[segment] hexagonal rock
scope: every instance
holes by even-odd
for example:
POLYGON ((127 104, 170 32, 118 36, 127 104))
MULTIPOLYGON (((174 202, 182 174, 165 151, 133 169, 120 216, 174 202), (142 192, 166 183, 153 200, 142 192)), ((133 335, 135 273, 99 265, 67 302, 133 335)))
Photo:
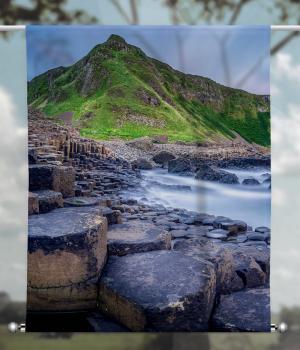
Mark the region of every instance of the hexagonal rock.
POLYGON ((269 289, 265 288, 260 289, 250 289, 237 292, 227 295, 221 296, 220 302, 216 309, 212 318, 212 325, 215 330, 224 331, 238 331, 261 332, 270 332, 270 300, 269 289))
POLYGON ((39 213, 39 204, 38 197, 35 193, 29 192, 28 195, 28 215, 37 214, 39 213))
POLYGON ((175 242, 173 248, 175 251, 179 251, 198 260, 206 260, 212 263, 215 269, 216 277, 216 288, 217 294, 223 293, 227 293, 240 290, 244 288, 243 280, 236 274, 234 260, 232 252, 227 247, 222 244, 209 241, 203 238, 197 239, 183 240, 175 242))
POLYGON ((70 197, 74 196, 75 170, 73 167, 57 166, 46 164, 36 164, 32 165, 29 165, 29 191, 47 190, 51 190, 62 193, 63 197, 70 197))
POLYGON ((34 192, 38 197, 39 207, 39 212, 42 213, 46 213, 54 209, 63 207, 63 198, 61 193, 50 190, 43 190, 34 192))
POLYGON ((226 218, 222 219, 222 217, 221 217, 214 220, 213 224, 215 228, 218 228, 226 230, 230 232, 230 234, 236 234, 240 232, 245 232, 247 229, 247 224, 244 222, 240 220, 233 220, 226 218))
POLYGON ((96 206, 100 204, 100 199, 93 197, 73 197, 69 198, 66 198, 64 201, 64 206, 67 207, 81 207, 96 206))
POLYGON ((166 250, 171 249, 171 233, 168 232, 157 227, 151 223, 143 221, 135 220, 122 224, 110 225, 108 233, 108 248, 109 254, 121 256, 129 254, 145 252, 155 250, 166 250))
POLYGON ((208 323, 214 303, 216 280, 213 266, 209 262, 198 261, 179 252, 167 251, 153 251, 151 252, 129 255, 122 257, 110 257, 100 280, 99 293, 99 304, 100 310, 133 331, 203 331, 208 329, 208 323))
POLYGON ((97 293, 97 283, 99 276, 106 261, 107 247, 107 220, 100 216, 98 212, 89 208, 65 208, 55 210, 46 214, 35 215, 29 217, 28 258, 28 284, 27 309, 35 311, 58 311, 90 309, 96 307, 97 293))

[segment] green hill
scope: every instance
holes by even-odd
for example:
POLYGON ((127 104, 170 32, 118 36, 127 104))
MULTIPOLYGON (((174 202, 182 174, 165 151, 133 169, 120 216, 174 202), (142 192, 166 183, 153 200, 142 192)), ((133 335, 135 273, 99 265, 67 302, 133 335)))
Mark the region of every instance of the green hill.
POLYGON ((56 117, 65 112, 73 112, 73 122, 80 127, 82 135, 100 139, 105 139, 117 137, 128 139, 143 136, 165 134, 172 140, 193 141, 203 141, 234 137, 233 130, 248 141, 266 146, 270 146, 270 118, 269 97, 251 94, 247 92, 223 86, 207 78, 182 73, 159 61, 146 56, 140 48, 128 44, 124 39, 116 35, 111 35, 105 43, 97 45, 84 57, 70 67, 59 67, 48 71, 36 77, 28 83, 28 99, 30 105, 41 110, 49 117, 56 117))

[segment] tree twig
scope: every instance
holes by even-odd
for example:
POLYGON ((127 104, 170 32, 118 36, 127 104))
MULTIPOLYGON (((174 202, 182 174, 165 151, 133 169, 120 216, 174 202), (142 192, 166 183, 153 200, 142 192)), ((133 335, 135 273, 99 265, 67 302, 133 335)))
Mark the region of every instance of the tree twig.
POLYGON ((299 32, 297 31, 293 31, 288 34, 271 48, 271 55, 273 55, 275 54, 287 44, 294 38, 298 36, 299 34, 299 32))
POLYGON ((132 22, 130 23, 134 24, 138 24, 139 22, 137 7, 137 5, 136 0, 130 0, 130 4, 132 16, 132 22))
POLYGON ((119 13, 128 24, 131 24, 132 23, 131 19, 123 8, 120 4, 118 0, 111 0, 111 2, 115 7, 119 13))
POLYGON ((228 24, 231 25, 235 24, 239 15, 240 15, 242 9, 246 3, 247 3, 253 0, 240 0, 238 4, 236 5, 235 9, 232 14, 228 24))

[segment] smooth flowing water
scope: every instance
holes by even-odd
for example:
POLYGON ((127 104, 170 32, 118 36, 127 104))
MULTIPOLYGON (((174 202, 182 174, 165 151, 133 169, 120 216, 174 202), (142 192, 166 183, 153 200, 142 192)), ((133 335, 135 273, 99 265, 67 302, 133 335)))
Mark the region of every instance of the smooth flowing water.
POLYGON ((246 222, 254 228, 258 226, 270 226, 271 194, 269 187, 270 183, 262 183, 265 178, 264 174, 271 172, 267 169, 260 168, 247 170, 225 169, 234 173, 238 176, 240 184, 243 179, 251 177, 257 179, 261 184, 257 185, 227 184, 197 180, 190 176, 180 176, 168 173, 166 169, 159 169, 142 171, 143 178, 141 190, 134 194, 134 198, 146 200, 151 204, 159 203, 168 206, 185 209, 242 220, 246 222))

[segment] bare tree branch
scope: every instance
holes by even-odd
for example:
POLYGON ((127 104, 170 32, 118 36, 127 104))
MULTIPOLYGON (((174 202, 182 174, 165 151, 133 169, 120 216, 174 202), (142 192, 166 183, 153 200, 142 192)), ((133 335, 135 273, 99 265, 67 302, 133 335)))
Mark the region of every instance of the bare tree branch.
POLYGON ((271 55, 273 55, 275 54, 287 44, 294 38, 298 36, 299 34, 299 32, 297 31, 293 31, 288 34, 276 44, 271 48, 271 55))
POLYGON ((126 12, 120 4, 118 0, 111 0, 112 3, 115 7, 119 13, 128 24, 131 24, 132 23, 131 19, 127 14, 126 12))
POLYGON ((236 6, 232 14, 228 24, 232 25, 236 23, 237 19, 241 12, 243 7, 252 0, 240 0, 238 4, 236 6))
POLYGON ((139 22, 137 7, 137 5, 136 0, 130 0, 130 3, 132 15, 132 24, 138 24, 139 22))

